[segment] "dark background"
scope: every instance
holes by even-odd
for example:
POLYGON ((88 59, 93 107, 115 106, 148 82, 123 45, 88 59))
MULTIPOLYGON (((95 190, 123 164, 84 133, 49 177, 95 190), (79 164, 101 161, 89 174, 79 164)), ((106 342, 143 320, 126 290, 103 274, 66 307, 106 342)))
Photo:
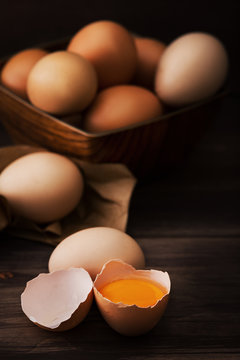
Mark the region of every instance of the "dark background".
MULTIPOLYGON (((26 282, 41 272, 46 272, 48 257, 53 249, 48 245, 12 238, 1 233, 0 270, 13 272, 13 278, 0 279, 0 358, 42 358, 121 359, 225 359, 240 359, 240 312, 239 308, 240 298, 240 135, 240 87, 239 26, 240 4, 239 0, 221 1, 138 1, 46 1, 1 1, 0 40, 0 58, 25 48, 74 34, 81 26, 98 19, 116 20, 136 33, 157 38, 168 43, 176 37, 190 31, 204 31, 215 35, 224 43, 229 54, 230 66, 228 81, 229 94, 224 100, 218 114, 210 124, 209 129, 188 158, 179 166, 166 173, 158 169, 150 179, 139 182, 134 192, 130 206, 127 232, 137 240, 145 252, 147 266, 167 270, 172 278, 172 296, 166 313, 158 326, 149 333, 139 338, 127 338, 119 336, 106 325, 94 306, 83 325, 68 332, 60 334, 46 332, 31 324, 24 316, 20 307, 19 299, 26 282)), ((10 143, 4 129, 0 127, 0 146, 10 143)))
POLYGON ((40 1, 22 0, 8 1, 1 1, 1 16, 0 29, 1 39, 0 56, 5 55, 39 43, 58 39, 67 35, 72 35, 82 26, 95 20, 106 19, 118 21, 130 30, 143 35, 158 38, 168 43, 181 34, 192 31, 204 31, 213 34, 223 41, 229 53, 231 64, 231 80, 238 88, 238 82, 234 80, 238 71, 240 61, 239 57, 239 28, 240 4, 238 0, 221 1, 213 0, 192 1, 188 0, 161 0, 133 1, 129 0, 115 1, 109 0, 99 1, 69 0, 65 2, 56 0, 44 0, 40 1))

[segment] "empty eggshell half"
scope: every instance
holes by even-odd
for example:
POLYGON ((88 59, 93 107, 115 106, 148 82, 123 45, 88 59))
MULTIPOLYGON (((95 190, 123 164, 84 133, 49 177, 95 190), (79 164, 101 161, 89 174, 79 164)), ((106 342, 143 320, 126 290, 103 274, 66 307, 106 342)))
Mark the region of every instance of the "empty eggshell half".
POLYGON ((21 302, 22 310, 28 318, 38 326, 48 330, 59 331, 69 330, 79 324, 86 316, 91 306, 93 297, 93 293, 92 289, 93 285, 91 278, 87 271, 81 268, 70 268, 72 269, 58 271, 51 273, 43 273, 28 282, 24 291, 21 296, 21 302))
POLYGON ((137 270, 130 265, 120 260, 111 260, 103 266, 100 274, 98 274, 94 282, 94 293, 97 305, 102 315, 108 324, 115 330, 123 335, 134 336, 145 333, 152 329, 158 322, 163 314, 167 305, 171 286, 168 273, 156 270, 137 270), (115 303, 103 296, 100 291, 104 286, 120 279, 139 279, 148 281, 163 290, 164 296, 153 305, 146 307, 141 307, 134 305, 127 305, 121 302, 115 303))

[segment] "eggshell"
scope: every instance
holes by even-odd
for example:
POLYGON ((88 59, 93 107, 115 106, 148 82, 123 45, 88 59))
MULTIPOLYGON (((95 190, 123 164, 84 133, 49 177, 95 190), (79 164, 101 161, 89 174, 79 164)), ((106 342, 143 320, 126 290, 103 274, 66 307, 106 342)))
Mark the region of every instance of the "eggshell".
POLYGON ((71 235, 57 245, 50 257, 48 266, 50 272, 62 269, 66 269, 72 267, 81 267, 88 271, 93 280, 100 271, 105 262, 111 259, 116 258, 120 259, 138 268, 144 267, 145 262, 144 255, 140 247, 134 239, 122 231, 116 229, 104 227, 95 227, 82 230, 71 235))
POLYGON ((140 37, 134 37, 134 40, 137 52, 137 61, 136 72, 134 78, 134 83, 135 83, 148 88, 151 89, 154 87, 154 83, 155 75, 157 69, 158 63, 166 47, 164 43, 155 39, 140 37))
POLYGON ((100 274, 98 274, 94 282, 94 293, 97 305, 102 315, 108 324, 115 330, 123 335, 132 336, 140 335, 149 331, 156 325, 162 316, 166 308, 168 301, 170 290, 170 279, 168 273, 156 270, 137 270, 130 265, 115 259, 106 263, 103 267, 100 274), (155 304, 155 305, 147 307, 139 307, 135 305, 126 305, 122 303, 114 303, 102 296, 101 292, 99 290, 105 285, 119 279, 144 279, 152 282, 156 285, 166 290, 166 295, 155 304))
POLYGON ((91 306, 93 298, 92 281, 88 273, 83 269, 73 269, 64 270, 46 274, 41 274, 28 282, 24 291, 21 296, 21 302, 22 310, 29 319, 37 325, 47 330, 60 331, 68 330, 79 324, 86 316, 91 306))
POLYGON ((4 196, 14 213, 37 223, 42 223, 54 221, 63 217, 69 213, 76 207, 79 202, 83 192, 83 178, 77 166, 69 159, 61 155, 45 151, 40 151, 23 156, 17 159, 4 169, 0 176, 0 194, 4 196))
POLYGON ((175 106, 180 106, 198 101, 214 94, 223 84, 226 78, 228 69, 228 58, 227 53, 222 43, 214 36, 204 33, 188 33, 178 38, 168 46, 161 57, 159 62, 155 80, 155 88, 156 92, 161 99, 168 104, 175 106))
POLYGON ((163 106, 157 97, 150 91, 142 87, 131 85, 118 85, 102 90, 96 97, 94 101, 85 114, 83 122, 83 126, 85 130, 96 133, 109 130, 117 129, 126 126, 131 125, 155 118, 163 113, 163 106))
POLYGON ((131 34, 120 24, 110 21, 96 21, 80 29, 71 40, 68 46, 67 50, 81 55, 90 61, 94 66, 97 72, 100 87, 105 87, 117 84, 127 83, 132 77, 135 71, 136 65, 136 48, 131 34))
POLYGON ((27 99, 27 79, 30 72, 34 65, 43 57, 47 54, 47 51, 40 49, 27 49, 17 53, 10 58, 3 67, 1 73, 1 81, 3 85, 10 89, 16 94, 22 98, 27 99))
POLYGON ((46 56, 37 63, 32 69, 29 75, 27 83, 27 91, 30 101, 37 107, 49 113, 63 115, 81 111, 89 105, 95 96, 97 88, 97 76, 95 70, 89 61, 78 55, 65 51, 57 51, 46 56))

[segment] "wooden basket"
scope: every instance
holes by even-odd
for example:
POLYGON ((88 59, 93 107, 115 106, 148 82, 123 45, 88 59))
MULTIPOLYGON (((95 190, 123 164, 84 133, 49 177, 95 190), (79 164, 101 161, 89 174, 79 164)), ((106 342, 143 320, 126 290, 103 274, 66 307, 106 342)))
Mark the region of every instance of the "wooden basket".
MULTIPOLYGON (((69 156, 75 157, 95 163, 110 162, 118 162, 126 164, 137 176, 147 175, 157 167, 165 167, 174 166, 181 161, 205 131, 209 123, 216 115, 216 111, 219 107, 219 103, 227 91, 223 91, 212 97, 178 110, 172 110, 157 118, 119 129, 98 134, 91 134, 45 112, 38 109, 27 101, 22 99, 0 84, 0 118, 11 138, 17 143, 33 145, 39 145, 53 151, 69 156)), ((63 48, 64 43, 44 47, 53 50, 63 48)), ((2 66, 6 59, 0 63, 2 66)))

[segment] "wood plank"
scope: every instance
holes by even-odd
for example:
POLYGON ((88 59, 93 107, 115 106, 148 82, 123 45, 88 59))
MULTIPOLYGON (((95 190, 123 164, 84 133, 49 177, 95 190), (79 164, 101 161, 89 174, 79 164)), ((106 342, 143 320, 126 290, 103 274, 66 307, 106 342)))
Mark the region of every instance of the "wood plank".
POLYGON ((239 340, 240 336, 239 311, 240 294, 239 290, 240 274, 240 238, 195 237, 137 238, 145 253, 148 267, 168 271, 171 277, 172 283, 171 299, 164 317, 154 329, 146 335, 135 338, 127 338, 119 335, 109 328, 100 315, 97 309, 94 305, 85 321, 74 329, 64 333, 56 333, 48 332, 37 327, 30 322, 21 311, 20 304, 20 295, 24 288, 25 282, 40 273, 47 271, 47 262, 53 247, 44 244, 23 240, 9 238, 5 235, 1 234, 0 272, 9 271, 15 276, 0 280, 1 295, 0 300, 0 353, 5 355, 26 354, 57 354, 59 359, 63 359, 68 354, 87 354, 89 359, 94 359, 100 353, 109 358, 121 358, 134 356, 134 359, 159 358, 171 359, 182 358, 199 358, 197 354, 203 357, 210 353, 213 359, 222 358, 230 359, 240 352, 239 340))

